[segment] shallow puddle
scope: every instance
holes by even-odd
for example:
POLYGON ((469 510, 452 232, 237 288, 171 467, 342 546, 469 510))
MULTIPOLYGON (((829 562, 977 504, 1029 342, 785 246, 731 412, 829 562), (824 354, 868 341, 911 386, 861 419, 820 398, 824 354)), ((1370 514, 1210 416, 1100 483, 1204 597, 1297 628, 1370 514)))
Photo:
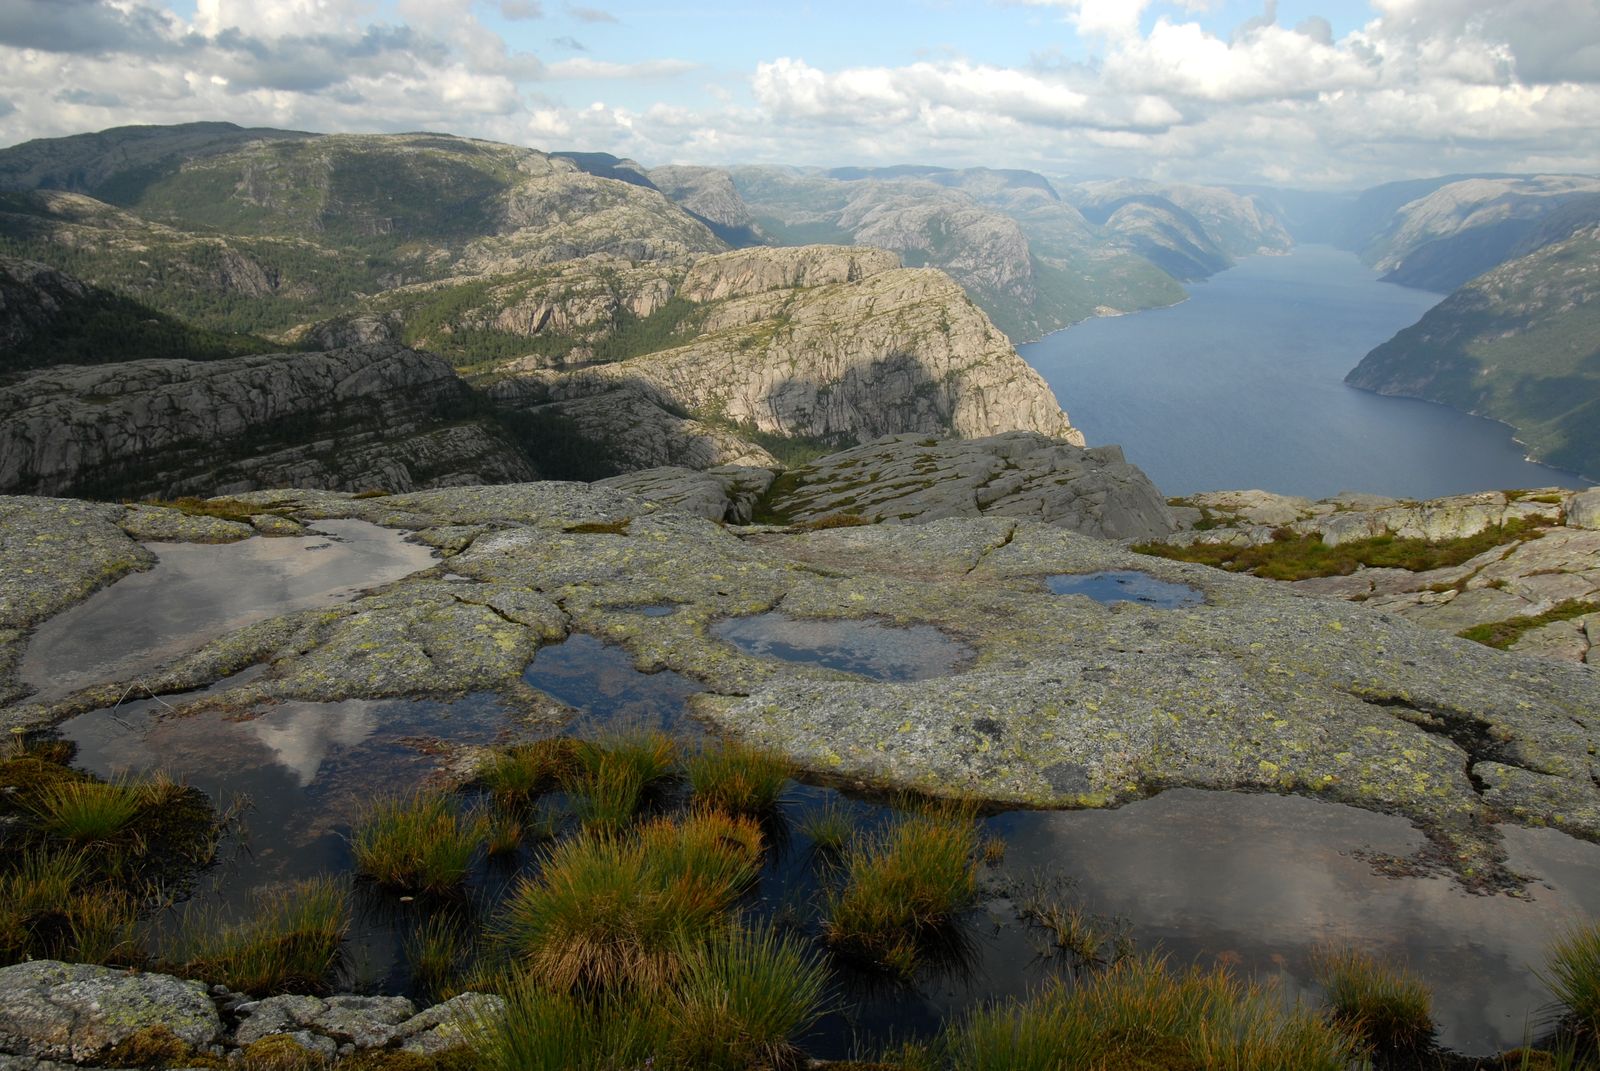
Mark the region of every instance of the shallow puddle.
POLYGON ((597 730, 661 729, 693 736, 701 733, 699 723, 687 716, 686 697, 704 690, 700 683, 669 670, 647 673, 637 670, 628 651, 585 634, 574 634, 563 642, 541 648, 523 675, 524 682, 576 709, 580 714, 571 727, 574 731, 597 730))
MULTIPOLYGON (((1531 900, 1467 894, 1445 877, 1389 877, 1378 874, 1360 854, 1363 849, 1405 857, 1422 844, 1422 836, 1404 820, 1330 803, 1294 797, 1173 790, 1113 811, 1014 812, 989 821, 1008 843, 1004 873, 1020 879, 1038 868, 1064 875, 1088 909, 1128 919, 1141 950, 1160 945, 1175 963, 1227 963, 1251 977, 1280 977, 1290 995, 1317 996, 1309 958, 1318 945, 1347 943, 1412 968, 1432 987, 1442 1043, 1468 1053, 1485 1053, 1522 1044, 1526 1031, 1538 1035, 1550 997, 1530 968, 1541 965, 1549 942, 1571 923, 1600 914, 1600 847, 1549 830, 1504 829, 1512 868, 1543 880, 1530 886, 1531 900)), ((1003 966, 1028 953, 1026 935, 1014 928, 986 947, 985 960, 1003 966)))
POLYGON ((1078 594, 1107 605, 1122 602, 1131 602, 1162 608, 1178 608, 1204 603, 1204 594, 1191 586, 1161 580, 1142 572, 1133 570, 1114 570, 1082 574, 1062 574, 1046 577, 1046 586, 1057 595, 1078 594))
POLYGON ((725 619, 712 625, 710 634, 752 655, 790 662, 818 665, 882 681, 912 681, 948 676, 973 657, 973 650, 930 625, 892 626, 869 620, 827 620, 797 619, 775 611, 755 616, 725 619))
POLYGON ((31 638, 19 674, 45 702, 98 682, 129 679, 240 626, 298 610, 331 604, 436 564, 430 548, 404 541, 404 533, 356 520, 318 521, 310 537, 254 537, 232 544, 149 543, 160 560, 152 570, 128 575, 42 625, 31 638))
MULTIPOLYGON (((353 700, 336 703, 284 702, 243 715, 214 711, 183 718, 167 716, 164 701, 152 699, 77 716, 60 725, 61 735, 78 746, 74 765, 104 777, 160 771, 204 791, 221 807, 247 800, 241 832, 225 841, 218 865, 203 875, 190 909, 219 909, 235 919, 248 909, 251 892, 273 884, 352 870, 348 836, 353 821, 375 797, 418 788, 439 766, 438 744, 490 744, 503 736, 511 722, 498 698, 482 694, 454 702, 353 700)), ((375 973, 374 982, 401 985, 398 937, 389 922, 367 923, 353 937, 351 953, 375 973)))

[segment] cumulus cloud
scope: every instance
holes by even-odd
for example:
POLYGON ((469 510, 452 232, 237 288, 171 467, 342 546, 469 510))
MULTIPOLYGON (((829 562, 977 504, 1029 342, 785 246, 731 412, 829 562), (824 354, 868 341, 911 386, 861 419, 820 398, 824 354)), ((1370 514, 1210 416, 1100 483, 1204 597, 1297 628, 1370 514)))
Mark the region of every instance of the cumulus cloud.
MULTIPOLYGON (((945 49, 921 49, 913 62, 828 66, 816 55, 767 54, 733 76, 722 61, 607 56, 552 27, 545 58, 512 47, 496 27, 547 16, 537 0, 197 0, 187 20, 170 0, 0 0, 0 144, 123 123, 225 118, 245 124, 343 130, 441 129, 539 146, 606 150, 647 162, 931 162, 1034 167, 1054 172, 1331 185, 1360 184, 1424 172, 1543 169, 1592 171, 1600 154, 1600 25, 1590 0, 1371 0, 1373 18, 1341 38, 1317 15, 1283 26, 1272 0, 1231 30, 1198 20, 1208 0, 1008 0, 1035 9, 1032 21, 1051 28, 1025 63, 980 62, 945 49)), ((604 9, 562 4, 555 17, 590 24, 618 21, 604 9)))

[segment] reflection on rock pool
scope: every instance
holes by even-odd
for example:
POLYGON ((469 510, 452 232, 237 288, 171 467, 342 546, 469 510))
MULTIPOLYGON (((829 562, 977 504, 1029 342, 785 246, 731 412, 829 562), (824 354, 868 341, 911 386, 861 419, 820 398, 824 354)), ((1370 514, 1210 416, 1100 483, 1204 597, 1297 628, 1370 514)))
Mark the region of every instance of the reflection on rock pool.
POLYGON ((101 681, 129 679, 226 631, 288 612, 329 604, 428 567, 435 561, 429 548, 405 541, 404 534, 355 519, 317 522, 308 537, 255 537, 228 544, 151 543, 160 560, 152 570, 129 575, 41 625, 28 645, 20 675, 45 701, 101 681))
POLYGON ((930 625, 899 627, 868 620, 825 620, 792 618, 778 611, 759 615, 721 620, 711 627, 711 634, 753 655, 790 662, 814 664, 882 681, 913 681, 948 676, 972 657, 971 649, 930 625))
POLYGON ((1050 591, 1059 595, 1074 594, 1083 595, 1103 604, 1133 602, 1163 608, 1179 608, 1203 603, 1205 599, 1203 592, 1187 585, 1161 580, 1142 572, 1133 570, 1112 570, 1081 574, 1063 574, 1046 577, 1046 584, 1050 591))

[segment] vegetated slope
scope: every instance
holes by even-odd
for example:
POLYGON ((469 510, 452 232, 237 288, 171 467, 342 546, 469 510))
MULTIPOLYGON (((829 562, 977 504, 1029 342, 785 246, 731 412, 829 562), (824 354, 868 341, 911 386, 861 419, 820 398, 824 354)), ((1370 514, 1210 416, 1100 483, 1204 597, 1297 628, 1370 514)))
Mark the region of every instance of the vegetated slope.
POLYGON ((216 330, 275 331, 349 311, 360 296, 411 282, 493 272, 601 253, 634 260, 668 259, 726 248, 708 229, 648 186, 590 175, 570 161, 528 149, 444 135, 311 135, 205 125, 169 128, 128 128, 75 138, 35 141, 0 153, 0 250, 38 260, 216 330))
POLYGON ((197 329, 125 297, 93 287, 45 265, 0 255, 0 380, 23 370, 62 364, 91 364, 155 357, 203 360, 265 351, 271 347, 259 340, 242 335, 227 335, 197 329))
POLYGON ((1464 178, 1429 189, 1427 184, 1400 184, 1398 191, 1383 186, 1362 196, 1367 207, 1394 199, 1378 196, 1386 192, 1399 196, 1420 190, 1428 191, 1396 207, 1385 225, 1356 246, 1367 264, 1385 273, 1384 279, 1404 285, 1448 292, 1509 259, 1537 248, 1548 218, 1579 201, 1592 200, 1600 193, 1600 180, 1589 176, 1541 175, 1464 178))
POLYGON ((1384 393, 1425 398, 1508 422, 1536 458, 1595 477, 1600 475, 1600 219, 1592 221, 1562 239, 1494 268, 1458 289, 1416 323, 1367 355, 1346 378, 1352 385, 1384 393))

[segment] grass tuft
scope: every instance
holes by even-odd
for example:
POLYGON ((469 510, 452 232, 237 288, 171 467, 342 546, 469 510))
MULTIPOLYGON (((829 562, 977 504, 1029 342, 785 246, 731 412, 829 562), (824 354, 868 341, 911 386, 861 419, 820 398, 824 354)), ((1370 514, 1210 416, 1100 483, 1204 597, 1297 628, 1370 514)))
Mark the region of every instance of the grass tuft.
POLYGON ((1544 970, 1538 973, 1564 1011, 1564 1016, 1576 1031, 1592 1040, 1600 1040, 1600 923, 1593 922, 1570 929, 1552 944, 1544 970))
POLYGON ((30 803, 38 827, 48 836, 59 838, 80 846, 107 845, 117 839, 134 821, 144 804, 144 794, 139 787, 126 782, 76 781, 64 780, 43 788, 30 803))
POLYGON ((686 764, 686 774, 695 799, 700 803, 738 815, 764 816, 773 813, 779 805, 784 787, 794 772, 793 763, 778 753, 735 741, 728 741, 707 748, 690 757, 686 764))
POLYGON ((455 985, 472 953, 472 942, 465 928, 451 913, 432 914, 407 937, 405 949, 411 976, 421 989, 436 999, 445 999, 461 991, 455 985))
POLYGON ((434 895, 452 894, 461 890, 475 853, 487 834, 486 824, 480 815, 462 815, 450 794, 426 790, 410 797, 392 798, 374 803, 354 830, 350 840, 358 872, 387 887, 434 895))
POLYGON ((760 832, 753 822, 710 813, 653 821, 632 838, 587 833, 557 844, 549 851, 537 879, 522 881, 512 895, 502 927, 512 951, 544 983, 559 990, 605 991, 628 987, 655 990, 671 982, 680 971, 683 948, 721 927, 724 916, 738 894, 757 874, 760 863, 760 832))
POLYGON ((1321 949, 1314 958, 1317 979, 1326 991, 1328 1013, 1333 1024, 1370 1049, 1385 1055, 1418 1051, 1430 1042, 1434 1034, 1431 993, 1424 983, 1409 972, 1392 968, 1353 948, 1321 949))
POLYGON ((799 823, 799 830, 811 841, 813 853, 831 857, 840 855, 854 832, 854 821, 848 810, 831 801, 822 808, 808 812, 799 823))
POLYGON ((479 774, 479 780, 499 808, 513 812, 523 812, 546 792, 556 787, 574 772, 576 759, 574 742, 566 738, 552 738, 508 747, 494 752, 479 774))
POLYGON ((666 1050, 673 1066, 718 1071, 794 1066, 800 1054, 792 1040, 820 1018, 828 976, 826 968, 799 940, 781 938, 770 930, 747 931, 737 927, 686 954, 683 973, 672 994, 666 1050))
POLYGON ((933 811, 904 817, 883 832, 849 845, 843 861, 845 876, 843 886, 829 897, 825 907, 824 936, 833 947, 909 975, 916 969, 918 939, 952 922, 956 914, 971 902, 976 888, 976 831, 968 814, 933 811))
POLYGON ((325 992, 331 980, 352 919, 348 887, 343 881, 322 877, 258 892, 250 921, 230 926, 209 911, 186 915, 179 938, 182 974, 251 994, 325 992))
POLYGON ((659 730, 578 743, 574 753, 575 761, 564 785, 575 798, 575 809, 584 829, 614 835, 626 828, 644 803, 646 792, 672 775, 677 753, 674 741, 659 730))
POLYGON ((974 1013, 947 1031, 945 1040, 952 1071, 1057 1071, 1061 1068, 1115 1068, 1121 1071, 1236 1071, 1259 1068, 1286 1071, 1346 1071, 1355 1056, 1348 1039, 1319 1016, 1287 1005, 1274 988, 1240 983, 1224 970, 1171 972, 1160 958, 1136 957, 1115 965, 1092 982, 1076 986, 1053 985, 1027 1003, 991 1007, 974 1013))

